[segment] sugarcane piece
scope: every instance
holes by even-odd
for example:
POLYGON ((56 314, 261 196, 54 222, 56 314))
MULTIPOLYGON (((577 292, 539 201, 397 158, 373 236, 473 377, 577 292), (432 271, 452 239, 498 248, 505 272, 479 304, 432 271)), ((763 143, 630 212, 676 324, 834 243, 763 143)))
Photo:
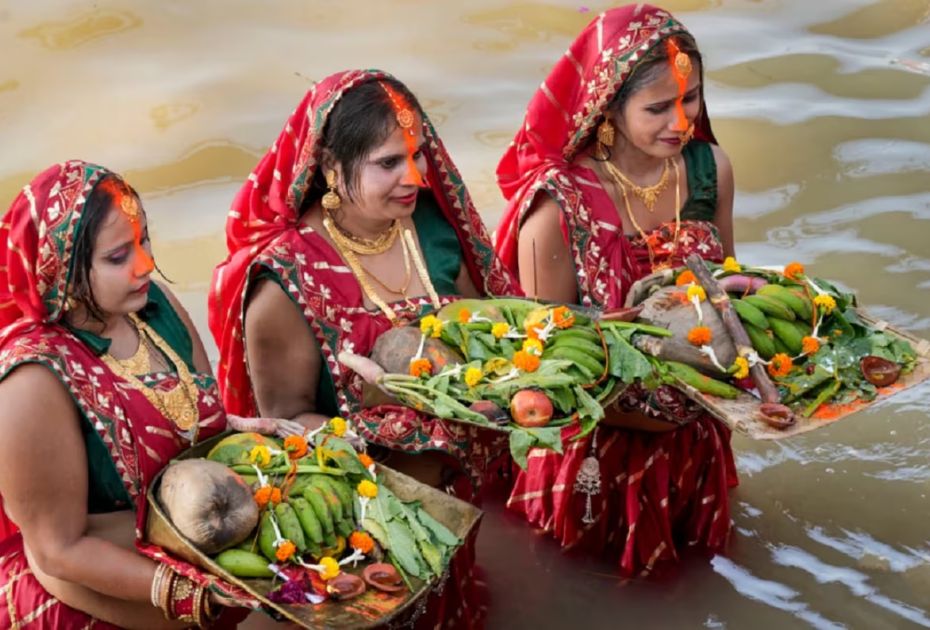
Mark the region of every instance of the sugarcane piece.
MULTIPOLYGON (((725 291, 722 290, 701 257, 696 254, 691 254, 685 260, 685 264, 693 273, 698 283, 704 288, 710 302, 718 312, 736 347, 738 355, 748 360, 753 351, 749 338, 725 291)), ((751 364, 750 373, 764 403, 769 403, 767 408, 771 409, 773 404, 780 404, 780 396, 774 384, 769 377, 764 366, 760 363, 751 364)), ((793 413, 789 412, 788 418, 793 419, 793 413)))

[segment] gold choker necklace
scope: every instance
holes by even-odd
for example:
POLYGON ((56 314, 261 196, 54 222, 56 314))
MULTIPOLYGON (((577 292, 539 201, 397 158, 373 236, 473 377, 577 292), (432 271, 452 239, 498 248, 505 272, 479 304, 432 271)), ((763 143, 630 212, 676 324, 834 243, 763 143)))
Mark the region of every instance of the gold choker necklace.
MULTIPOLYGON (((655 254, 646 233, 636 220, 632 210, 630 202, 625 187, 620 186, 625 207, 628 217, 642 239, 647 249, 651 271, 654 272, 670 266, 667 262, 663 262, 660 266, 656 266, 655 261, 655 254)), ((673 161, 672 164, 675 171, 675 226, 674 234, 675 254, 677 254, 679 245, 679 234, 681 225, 680 182, 680 171, 677 162, 673 161)))
POLYGON ((333 218, 331 212, 326 208, 322 208, 324 225, 328 222, 334 229, 327 228, 334 240, 339 240, 341 245, 352 252, 362 255, 377 255, 385 252, 392 247, 401 230, 400 220, 395 219, 387 229, 372 239, 357 236, 343 227, 333 218))
MULTIPOLYGON (((624 190, 628 189, 641 200, 643 204, 650 213, 653 212, 659 197, 668 185, 669 179, 670 166, 673 162, 672 158, 667 158, 664 164, 663 170, 659 180, 655 185, 643 187, 636 184, 620 171, 613 163, 608 160, 602 162, 609 173, 624 190)), ((676 164, 676 174, 677 172, 677 162, 676 164)))

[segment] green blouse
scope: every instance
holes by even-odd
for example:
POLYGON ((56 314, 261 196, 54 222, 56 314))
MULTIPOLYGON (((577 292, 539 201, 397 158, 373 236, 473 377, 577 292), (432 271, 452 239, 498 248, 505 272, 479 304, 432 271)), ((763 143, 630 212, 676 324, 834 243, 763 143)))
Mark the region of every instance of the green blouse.
MULTIPOLYGON (((88 492, 88 513, 102 513, 116 511, 133 507, 129 496, 106 446, 88 419, 82 415, 82 429, 87 454, 88 492)), ((192 372, 196 371, 193 364, 193 343, 187 328, 172 306, 163 290, 154 281, 150 286, 147 305, 137 314, 159 335, 168 343, 192 372)), ((95 352, 98 356, 108 352, 110 345, 110 340, 81 329, 71 328, 71 332, 95 352)))
POLYGON ((681 211, 681 220, 695 220, 714 221, 717 207, 717 170, 711 143, 695 141, 687 144, 682 153, 687 172, 689 196, 681 211))
MULTIPOLYGON (((458 293, 456 282, 461 268, 463 257, 461 246, 454 228, 446 218, 432 194, 427 192, 420 192, 412 219, 419 236, 419 243, 430 279, 438 295, 454 295, 458 293)), ((316 398, 317 412, 324 415, 335 416, 339 414, 335 388, 328 366, 324 362, 319 381, 316 398)), ((289 295, 280 278, 271 268, 266 267, 257 274, 257 279, 265 278, 273 280, 289 295)))

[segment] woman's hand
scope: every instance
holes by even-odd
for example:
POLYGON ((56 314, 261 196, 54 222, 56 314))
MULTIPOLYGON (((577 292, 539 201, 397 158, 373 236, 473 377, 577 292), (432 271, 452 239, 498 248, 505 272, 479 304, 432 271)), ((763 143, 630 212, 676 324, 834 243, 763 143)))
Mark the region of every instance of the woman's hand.
POLYGON ((254 432, 266 435, 274 435, 278 437, 286 437, 290 435, 304 435, 307 430, 305 426, 294 420, 279 418, 257 417, 244 417, 233 414, 227 414, 228 426, 238 432, 254 432))

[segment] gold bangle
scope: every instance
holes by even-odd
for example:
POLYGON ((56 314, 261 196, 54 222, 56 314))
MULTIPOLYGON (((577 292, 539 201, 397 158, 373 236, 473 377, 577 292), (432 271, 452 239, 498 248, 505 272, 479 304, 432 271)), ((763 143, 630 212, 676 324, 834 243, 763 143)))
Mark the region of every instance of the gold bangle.
POLYGON ((165 573, 165 577, 162 582, 159 594, 158 607, 162 610, 166 619, 171 620, 173 619, 171 612, 171 595, 174 588, 174 583, 179 576, 168 566, 164 565, 166 569, 165 573))
POLYGON ((166 572, 169 568, 166 564, 158 563, 156 569, 152 582, 150 592, 150 599, 152 606, 158 608, 159 606, 161 587, 165 578, 166 572))
POLYGON ((193 598, 192 608, 193 612, 193 620, 197 628, 204 628, 204 620, 209 618, 209 614, 204 610, 207 605, 206 592, 203 586, 198 585, 195 590, 193 598))

